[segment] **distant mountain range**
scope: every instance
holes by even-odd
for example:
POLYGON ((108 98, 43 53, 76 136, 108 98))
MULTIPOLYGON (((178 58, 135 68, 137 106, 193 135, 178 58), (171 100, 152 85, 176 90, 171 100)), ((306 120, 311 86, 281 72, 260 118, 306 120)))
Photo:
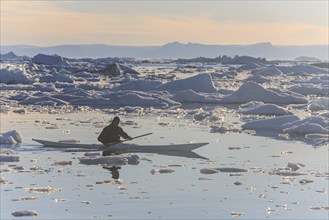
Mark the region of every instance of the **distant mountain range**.
POLYGON ((242 56, 263 57, 271 60, 278 59, 282 60, 283 59, 292 60, 298 57, 312 57, 323 60, 328 60, 329 49, 329 45, 318 45, 296 46, 277 46, 270 43, 260 43, 249 45, 210 45, 193 43, 183 44, 178 42, 174 42, 161 46, 117 46, 101 44, 81 45, 62 45, 46 47, 30 46, 25 45, 1 46, 1 54, 12 52, 19 56, 27 56, 32 57, 40 53, 45 54, 52 55, 56 54, 64 57, 73 58, 93 58, 116 57, 152 58, 170 58, 174 59, 179 58, 183 58, 187 59, 199 57, 216 57, 225 55, 233 57, 236 55, 242 56))

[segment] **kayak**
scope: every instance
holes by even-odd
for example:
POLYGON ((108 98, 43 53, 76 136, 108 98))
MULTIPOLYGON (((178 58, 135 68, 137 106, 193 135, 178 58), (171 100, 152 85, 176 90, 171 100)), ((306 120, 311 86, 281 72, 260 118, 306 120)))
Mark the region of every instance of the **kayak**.
POLYGON ((45 147, 58 148, 78 148, 105 150, 105 149, 116 150, 131 150, 135 151, 137 150, 146 151, 150 151, 154 152, 159 151, 191 151, 206 145, 209 143, 195 143, 181 144, 159 145, 138 145, 134 144, 120 143, 114 144, 108 147, 101 144, 84 144, 68 142, 58 141, 59 142, 37 139, 31 139, 41 144, 45 147))

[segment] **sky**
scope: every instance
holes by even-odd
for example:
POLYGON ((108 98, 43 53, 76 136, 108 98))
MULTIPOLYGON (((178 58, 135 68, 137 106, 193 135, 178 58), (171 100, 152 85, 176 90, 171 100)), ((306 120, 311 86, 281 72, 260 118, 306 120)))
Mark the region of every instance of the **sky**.
POLYGON ((222 45, 227 44, 251 44, 263 42, 270 42, 275 45, 310 45, 329 44, 329 29, 328 25, 329 9, 329 0, 301 0, 289 1, 277 0, 273 1, 265 0, 250 1, 246 0, 216 1, 198 0, 190 1, 168 0, 164 1, 118 0, 114 1, 98 0, 13 0, 1 0, 1 45, 25 45, 48 46, 64 44, 100 44, 136 46, 163 45, 170 42, 214 44, 222 45))

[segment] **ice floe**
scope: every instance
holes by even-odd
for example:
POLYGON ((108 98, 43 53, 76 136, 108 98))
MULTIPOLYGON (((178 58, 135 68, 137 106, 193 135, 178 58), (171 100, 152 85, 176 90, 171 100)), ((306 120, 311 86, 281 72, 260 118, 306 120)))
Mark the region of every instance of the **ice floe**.
POLYGON ((17 143, 21 143, 23 142, 23 138, 21 134, 17 131, 15 130, 11 130, 13 131, 9 131, 2 134, 0 134, 0 144, 5 144, 12 145, 17 143))
POLYGON ((69 62, 64 58, 60 56, 56 55, 52 55, 38 54, 32 58, 32 62, 38 64, 50 65, 55 66, 70 66, 69 62))
POLYGON ((163 84, 161 83, 163 82, 156 80, 133 80, 135 81, 130 81, 119 85, 111 89, 111 91, 117 91, 130 90, 147 91, 156 90, 157 87, 163 84))
POLYGON ((306 84, 308 85, 298 84, 300 85, 295 85, 289 88, 289 90, 293 92, 298 93, 305 95, 313 95, 311 94, 318 95, 328 95, 329 93, 329 85, 325 86, 327 85, 322 86, 320 85, 312 85, 306 84))
POLYGON ((245 103, 253 101, 268 103, 284 104, 301 103, 308 103, 305 97, 299 94, 290 92, 283 92, 278 90, 274 91, 269 89, 266 89, 260 85, 254 82, 248 82, 242 85, 241 85, 239 89, 231 94, 225 96, 221 99, 221 103, 245 103))
POLYGON ((14 217, 25 217, 32 216, 36 216, 39 214, 34 210, 22 210, 20 211, 15 211, 11 213, 14 217))
POLYGON ((294 115, 289 115, 287 116, 281 116, 274 118, 267 119, 253 120, 255 121, 248 122, 243 125, 242 126, 243 129, 248 130, 272 130, 278 130, 281 126, 286 124, 290 122, 294 122, 299 120, 299 117, 298 117, 294 115))
POLYGON ((293 115, 288 116, 280 116, 275 118, 256 120, 246 123, 242 125, 242 129, 247 130, 255 130, 256 132, 271 131, 278 134, 288 134, 294 136, 301 136, 308 139, 316 141, 320 144, 325 143, 329 136, 329 122, 323 117, 310 117, 303 119, 301 119, 293 115))
POLYGON ((321 117, 309 117, 301 120, 297 120, 292 122, 288 122, 279 127, 278 130, 286 133, 295 134, 299 134, 303 135, 315 133, 324 134, 329 134, 329 123, 325 118, 321 117))
POLYGON ((308 106, 308 109, 313 112, 320 111, 324 110, 329 111, 329 98, 325 98, 323 97, 321 98, 320 98, 311 102, 308 106))
POLYGON ((152 169, 151 168, 150 173, 153 175, 157 173, 162 174, 167 173, 171 173, 175 172, 175 170, 168 168, 163 168, 159 169, 152 169))
POLYGON ((165 90, 171 92, 176 92, 190 89, 194 91, 195 92, 212 93, 216 91, 217 91, 213 83, 211 75, 207 73, 203 73, 205 74, 199 74, 195 76, 184 79, 177 80, 166 83, 157 87, 158 90, 165 90))
POLYGON ((172 99, 175 101, 183 103, 218 103, 220 102, 220 98, 218 95, 210 94, 205 94, 198 93, 192 90, 193 89, 188 89, 186 90, 180 91, 173 95, 172 99))
POLYGON ((0 162, 16 162, 20 161, 20 157, 18 156, 4 155, 0 155, 0 162))
POLYGON ((25 188, 25 191, 31 193, 43 193, 50 194, 54 192, 62 191, 62 189, 60 188, 55 188, 48 186, 46 187, 37 187, 29 188, 25 188))
POLYGON ((305 166, 304 164, 300 163, 288 162, 287 167, 292 169, 292 171, 295 171, 305 166))
POLYGON ((292 113, 285 109, 281 107, 274 104, 265 104, 262 102, 256 102, 252 101, 254 102, 249 102, 245 104, 241 105, 240 105, 239 109, 240 113, 244 114, 261 115, 283 115, 292 114, 292 113))
POLYGON ((0 67, 0 83, 11 84, 29 84, 35 81, 35 79, 28 73, 26 71, 24 67, 25 66, 5 66, 5 68, 2 64, 0 67))

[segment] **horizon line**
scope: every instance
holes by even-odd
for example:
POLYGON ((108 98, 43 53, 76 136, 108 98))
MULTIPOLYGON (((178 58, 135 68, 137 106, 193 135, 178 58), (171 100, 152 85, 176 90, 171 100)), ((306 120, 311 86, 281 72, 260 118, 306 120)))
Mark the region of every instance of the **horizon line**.
POLYGON ((152 45, 127 45, 117 44, 97 43, 90 43, 80 44, 68 43, 49 45, 42 45, 22 44, 16 44, 0 45, 2 47, 18 46, 35 47, 45 48, 46 47, 67 46, 81 46, 96 45, 124 47, 160 47, 172 44, 176 44, 187 45, 191 44, 207 46, 250 46, 255 45, 268 44, 272 46, 320 46, 329 45, 329 41, 327 44, 274 44, 270 42, 261 42, 245 44, 234 43, 226 44, 207 43, 203 43, 191 42, 185 43, 177 41, 173 41, 164 44, 152 45))

